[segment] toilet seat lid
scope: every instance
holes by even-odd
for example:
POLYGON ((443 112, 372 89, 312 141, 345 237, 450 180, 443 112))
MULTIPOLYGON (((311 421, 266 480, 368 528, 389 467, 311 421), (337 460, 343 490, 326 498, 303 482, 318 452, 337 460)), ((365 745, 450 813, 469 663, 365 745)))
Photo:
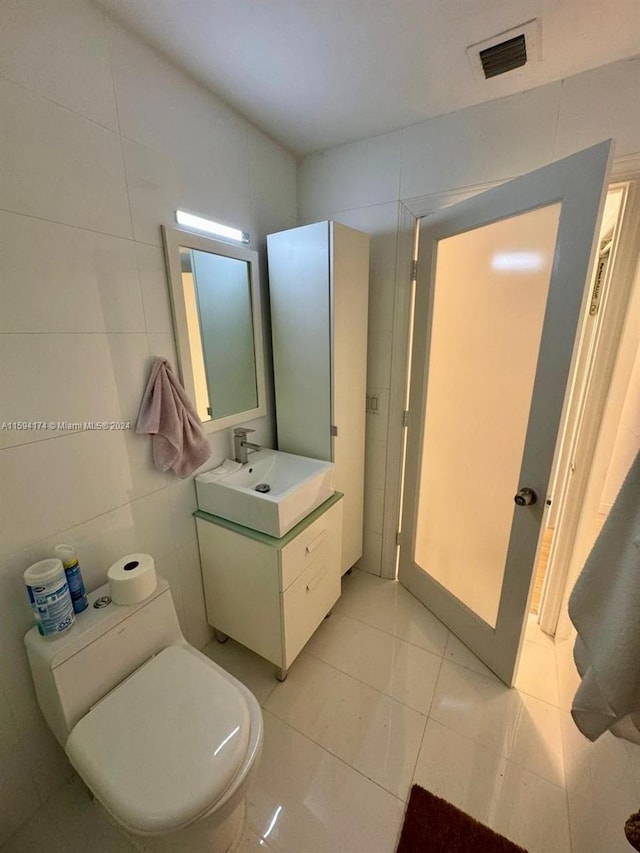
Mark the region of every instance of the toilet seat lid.
POLYGON ((75 725, 66 743, 66 751, 72 763, 99 800, 124 827, 140 833, 160 833, 185 827, 210 810, 233 782, 247 755, 250 730, 249 710, 245 699, 229 678, 187 647, 170 646, 154 657, 108 695, 75 725))

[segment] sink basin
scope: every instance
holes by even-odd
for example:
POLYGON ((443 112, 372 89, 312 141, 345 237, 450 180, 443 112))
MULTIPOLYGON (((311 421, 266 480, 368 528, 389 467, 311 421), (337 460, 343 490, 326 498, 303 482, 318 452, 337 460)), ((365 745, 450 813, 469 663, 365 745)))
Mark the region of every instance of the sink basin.
POLYGON ((282 537, 298 523, 334 493, 334 465, 331 463, 269 449, 262 449, 251 454, 248 462, 230 473, 222 473, 217 469, 195 476, 196 490, 199 509, 278 538, 282 537))

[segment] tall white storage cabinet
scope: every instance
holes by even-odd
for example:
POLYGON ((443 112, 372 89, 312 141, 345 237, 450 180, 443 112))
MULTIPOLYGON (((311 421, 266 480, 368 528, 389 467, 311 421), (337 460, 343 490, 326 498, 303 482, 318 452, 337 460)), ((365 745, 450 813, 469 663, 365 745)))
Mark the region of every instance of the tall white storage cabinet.
POLYGON ((369 235, 334 222, 320 222, 271 235, 267 237, 278 448, 283 451, 335 462, 335 488, 344 494, 342 574, 355 564, 362 554, 365 433, 369 250, 369 235))

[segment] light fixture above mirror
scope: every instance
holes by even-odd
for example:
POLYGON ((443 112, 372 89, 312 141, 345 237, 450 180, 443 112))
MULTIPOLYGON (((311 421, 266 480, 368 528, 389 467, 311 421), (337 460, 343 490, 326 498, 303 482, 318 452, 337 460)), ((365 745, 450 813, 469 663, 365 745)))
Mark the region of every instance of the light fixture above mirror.
POLYGON ((162 229, 169 280, 181 380, 207 431, 225 429, 266 414, 264 361, 257 252, 238 245, 234 245, 164 225, 162 229))
POLYGON ((242 230, 181 210, 176 210, 176 222, 184 227, 225 239, 229 239, 247 244, 250 242, 250 235, 242 230))

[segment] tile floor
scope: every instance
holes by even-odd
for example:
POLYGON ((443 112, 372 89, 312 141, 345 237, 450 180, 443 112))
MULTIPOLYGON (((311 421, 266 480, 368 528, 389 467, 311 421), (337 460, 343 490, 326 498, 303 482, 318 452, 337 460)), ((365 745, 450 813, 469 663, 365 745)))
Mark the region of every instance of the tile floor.
MULTIPOLYGON (((640 807, 640 748, 607 735, 592 745, 574 728, 568 710, 575 685, 570 642, 556 644, 529 622, 517 689, 509 690, 399 584, 357 572, 344 578, 342 598, 298 658, 284 683, 276 682, 272 666, 232 641, 208 646, 206 652, 250 687, 264 707, 265 742, 262 760, 249 794, 249 822, 239 853, 394 853, 409 788, 414 780, 535 853, 630 853, 622 829, 626 816, 640 807)), ((32 853, 46 835, 48 853, 130 853, 132 848, 95 810, 77 778, 61 789, 3 849, 3 853, 32 853)))

